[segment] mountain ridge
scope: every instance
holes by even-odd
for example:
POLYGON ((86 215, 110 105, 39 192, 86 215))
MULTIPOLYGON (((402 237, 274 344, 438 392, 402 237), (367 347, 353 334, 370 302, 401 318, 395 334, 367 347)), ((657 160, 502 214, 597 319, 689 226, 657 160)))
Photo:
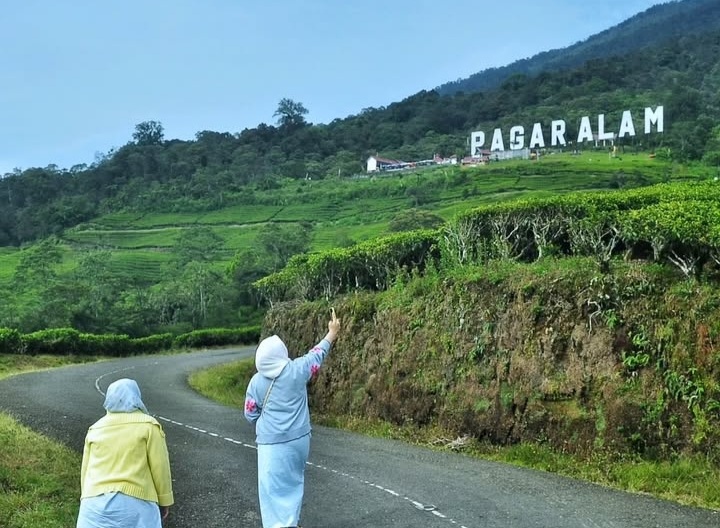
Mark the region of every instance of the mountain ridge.
POLYGON ((473 92, 491 90, 497 88, 512 75, 521 74, 533 76, 543 72, 567 70, 581 65, 589 60, 622 54, 665 43, 689 33, 703 33, 720 29, 720 3, 716 0, 675 0, 653 6, 616 25, 569 46, 538 53, 529 58, 522 59, 501 67, 485 69, 462 79, 445 83, 434 89, 442 95, 450 95, 460 92, 473 92))

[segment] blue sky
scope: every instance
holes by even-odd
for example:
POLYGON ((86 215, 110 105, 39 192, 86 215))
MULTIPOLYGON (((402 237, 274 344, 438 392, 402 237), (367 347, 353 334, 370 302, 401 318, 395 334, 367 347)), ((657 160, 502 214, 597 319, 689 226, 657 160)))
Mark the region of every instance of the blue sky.
POLYGON ((305 105, 310 123, 325 123, 357 113, 364 108, 384 106, 418 92, 493 67, 502 66, 543 51, 568 46, 663 1, 652 0, 541 0, 514 0, 501 3, 487 0, 363 0, 277 0, 268 2, 249 0, 70 0, 6 0, 0 22, 0 175, 18 168, 55 164, 61 167, 93 162, 96 153, 105 153, 130 141, 136 124, 150 119, 163 123, 166 139, 192 139, 197 131, 239 132, 263 122, 271 124, 278 102, 286 96, 305 105))

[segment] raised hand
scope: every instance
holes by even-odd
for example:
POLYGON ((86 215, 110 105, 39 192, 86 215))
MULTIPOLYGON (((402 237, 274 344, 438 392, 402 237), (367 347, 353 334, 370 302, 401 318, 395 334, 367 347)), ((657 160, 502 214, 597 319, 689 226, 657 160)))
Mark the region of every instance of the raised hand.
POLYGON ((331 318, 328 324, 328 333, 325 338, 332 343, 336 338, 340 330, 341 326, 341 321, 337 316, 334 308, 331 308, 331 318))

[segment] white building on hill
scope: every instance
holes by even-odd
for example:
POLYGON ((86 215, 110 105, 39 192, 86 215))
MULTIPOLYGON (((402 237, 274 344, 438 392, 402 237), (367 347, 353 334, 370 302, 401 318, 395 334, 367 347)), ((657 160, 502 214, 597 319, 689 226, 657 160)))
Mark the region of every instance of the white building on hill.
POLYGON ((374 172, 385 170, 391 170, 397 168, 405 167, 407 163, 402 161, 385 158, 378 156, 370 156, 367 160, 367 173, 374 172))

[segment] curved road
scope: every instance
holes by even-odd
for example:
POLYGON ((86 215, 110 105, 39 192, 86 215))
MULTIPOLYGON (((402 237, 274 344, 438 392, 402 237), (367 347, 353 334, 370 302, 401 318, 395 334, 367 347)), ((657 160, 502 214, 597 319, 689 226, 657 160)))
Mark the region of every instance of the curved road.
MULTIPOLYGON (((315 426, 307 471, 303 524, 309 528, 401 528, 405 527, 464 528, 717 528, 720 524, 720 512, 686 507, 640 495, 629 494, 549 474, 413 447, 398 442, 376 439, 315 426)), ((135 357, 20 375, 0 381, 0 408, 32 428, 62 442, 81 453, 86 428, 104 414, 102 394, 111 381, 125 376, 138 380, 147 408, 164 424, 170 453, 176 501, 166 526, 172 528, 261 527, 257 504, 254 436, 241 411, 217 404, 195 393, 187 384, 187 375, 196 369, 253 355, 252 348, 151 357, 135 357)))

